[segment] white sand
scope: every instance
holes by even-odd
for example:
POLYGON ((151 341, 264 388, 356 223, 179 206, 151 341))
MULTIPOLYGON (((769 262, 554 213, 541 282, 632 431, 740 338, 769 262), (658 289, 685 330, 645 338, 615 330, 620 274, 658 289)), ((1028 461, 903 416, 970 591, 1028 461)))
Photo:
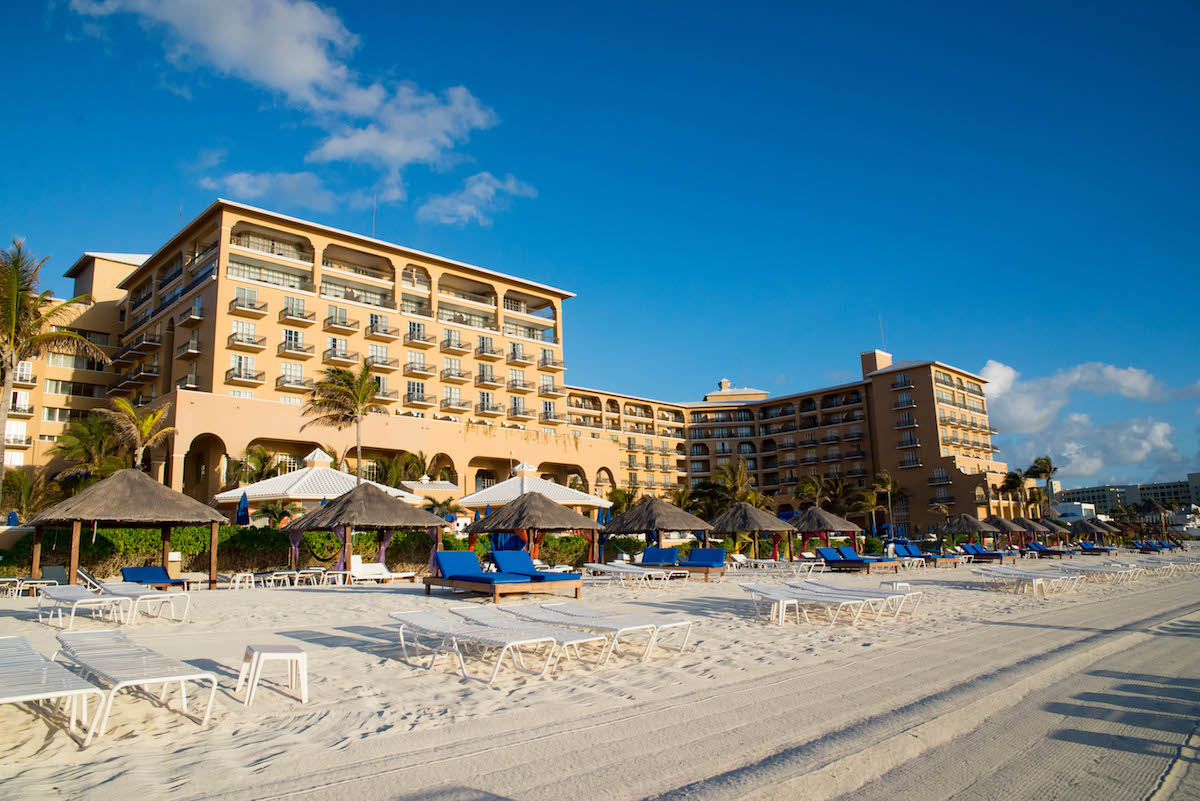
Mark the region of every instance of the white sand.
MULTIPOLYGON (((118 697, 107 736, 83 752, 62 732, 15 706, 0 707, 0 796, 6 799, 275 798, 356 799, 634 799, 659 796, 694 799, 855 797, 888 799, 987 798, 1183 798, 1200 791, 1195 761, 1200 698, 1198 578, 1146 579, 1129 587, 1089 584, 1080 592, 1044 599, 987 590, 962 568, 919 573, 910 580, 927 591, 917 617, 851 627, 779 626, 756 620, 735 575, 720 583, 629 590, 611 586, 585 588, 584 603, 606 609, 681 614, 697 620, 694 651, 660 651, 645 665, 626 659, 598 672, 570 664, 552 678, 539 680, 503 671, 495 689, 462 680, 448 658, 431 672, 403 663, 387 611, 446 607, 478 602, 463 596, 424 596, 419 586, 196 592, 189 624, 150 620, 126 631, 140 642, 219 674, 221 682, 212 722, 207 729, 145 700, 118 697), (249 643, 300 643, 309 653, 311 703, 302 707, 277 682, 263 686, 252 709, 231 696, 243 649, 249 643)), ((0 635, 23 634, 48 656, 54 649, 54 629, 35 623, 31 599, 0 599, 0 635)), ((870 588, 889 576, 838 576, 834 580, 870 588)), ((85 618, 78 631, 103 626, 85 618)))

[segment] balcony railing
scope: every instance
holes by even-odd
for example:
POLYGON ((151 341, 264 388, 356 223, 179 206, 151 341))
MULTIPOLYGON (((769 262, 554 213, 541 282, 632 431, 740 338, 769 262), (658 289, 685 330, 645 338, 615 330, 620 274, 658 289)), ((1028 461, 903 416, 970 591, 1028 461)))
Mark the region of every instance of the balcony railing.
POLYGON ((914 439, 911 440, 900 440, 897 445, 897 449, 903 449, 919 447, 921 441, 914 439))
POLYGON ((357 320, 353 320, 335 315, 324 318, 323 327, 326 330, 333 330, 354 332, 359 330, 361 323, 357 320))
POLYGON ((480 358, 502 358, 504 354, 501 350, 493 346, 478 346, 475 351, 475 355, 480 358))
POLYGON ((231 368, 225 371, 225 378, 226 382, 264 383, 265 379, 265 372, 246 369, 244 368, 231 368))
POLYGON ((436 399, 434 395, 425 393, 409 392, 404 397, 404 402, 408 404, 431 406, 436 405, 436 399))
POLYGON ((539 367, 549 369, 565 369, 565 361, 561 359, 548 358, 544 357, 539 360, 539 367))
POLYGON ((425 304, 419 303, 414 301, 402 300, 400 304, 399 309, 402 313, 426 317, 433 317, 433 313, 431 307, 425 304))
POLYGON ((236 297, 229 302, 229 313, 248 313, 257 316, 265 315, 267 311, 267 303, 257 303, 256 301, 246 297, 236 297))
POLYGON ((315 312, 291 308, 285 308, 280 310, 278 317, 279 322, 297 325, 307 325, 315 322, 315 312))
POLYGON ((322 357, 323 361, 330 362, 353 363, 357 364, 359 360, 359 353, 337 348, 329 348, 323 351, 322 357))
POLYGON ((384 324, 376 323, 368 325, 365 331, 366 337, 373 337, 381 339, 398 339, 400 335, 399 329, 395 327, 391 327, 384 324))
POLYGON ((469 382, 472 377, 472 373, 468 371, 464 371, 460 369, 455 369, 449 368, 441 370, 441 379, 447 381, 454 381, 469 382))
POLYGON ((505 408, 502 404, 492 403, 483 403, 481 402, 476 404, 476 412, 480 414, 502 414, 505 408))
POLYGON ((282 375, 276 378, 276 388, 282 390, 311 390, 314 385, 314 379, 282 375))
POLYGON ((928 485, 935 486, 948 485, 952 483, 952 479, 948 476, 938 476, 936 475, 928 479, 928 485))
POLYGON ((540 422, 553 423, 563 423, 567 421, 567 415, 555 412, 542 412, 539 417, 540 422))
POLYGON ((440 347, 441 351, 464 353, 469 353, 472 349, 470 344, 465 341, 457 339, 448 338, 441 340, 440 347))
POLYGON ((458 398, 446 398, 441 401, 440 407, 444 410, 459 411, 472 409, 472 403, 460 397, 458 398))
POLYGON ((509 380, 507 385, 509 390, 518 391, 532 391, 536 386, 531 382, 520 380, 514 380, 509 380))
POLYGON ((307 345, 296 342, 283 341, 277 347, 277 355, 284 356, 305 357, 314 355, 315 349, 314 345, 307 345))
POLYGON ((906 401, 899 401, 893 404, 892 409, 897 410, 915 408, 916 404, 913 400, 908 400, 906 401))
POLYGON ((432 376, 438 374, 435 367, 424 362, 413 362, 411 361, 406 363, 404 370, 407 373, 432 376))
POLYGON ((408 345, 414 345, 418 346, 425 345, 435 345, 438 339, 432 334, 413 332, 410 331, 404 335, 404 343, 408 345))
POLYGON ((399 368, 399 360, 396 358, 389 358, 385 356, 374 355, 367 358, 367 362, 370 368, 381 370, 394 370, 399 368))
POLYGON ((487 330, 498 331, 499 329, 493 317, 452 310, 439 307, 437 315, 439 321, 460 325, 464 325, 487 330))
POLYGON ((227 339, 227 347, 260 350, 265 348, 267 340, 265 336, 261 337, 236 332, 230 334, 227 339))

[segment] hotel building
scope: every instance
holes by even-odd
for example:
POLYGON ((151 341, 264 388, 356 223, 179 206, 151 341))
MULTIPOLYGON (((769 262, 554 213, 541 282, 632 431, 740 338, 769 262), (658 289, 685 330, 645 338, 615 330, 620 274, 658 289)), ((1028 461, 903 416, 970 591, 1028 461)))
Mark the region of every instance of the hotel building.
POLYGON ((983 378, 937 361, 895 362, 881 350, 862 354, 860 381, 779 397, 722 383, 699 402, 665 402, 565 383, 564 304, 573 292, 234 202, 218 199, 152 254, 85 253, 68 271, 78 293, 93 297, 71 325, 111 355, 111 366, 58 354, 21 365, 6 434, 8 466, 41 465, 68 423, 117 396, 146 407, 171 401, 170 422, 179 430, 168 447, 149 454, 147 467, 160 481, 205 501, 234 482, 230 466, 250 445, 264 445, 288 466, 317 446, 331 445, 344 453, 353 443, 353 433, 305 425, 301 404, 322 369, 369 363, 379 382, 377 400, 389 413, 372 415, 362 425, 367 474, 379 457, 421 451, 468 493, 507 477, 512 465, 524 461, 537 465, 539 475, 601 495, 618 486, 658 495, 673 487, 703 482, 722 464, 744 460, 752 482, 782 511, 796 506, 796 485, 805 474, 822 475, 866 488, 878 471, 888 470, 906 490, 895 505, 898 521, 925 525, 938 518, 929 504, 943 503, 954 513, 1018 515, 1013 499, 987 496, 983 484, 999 485, 1007 466, 995 460, 983 378))

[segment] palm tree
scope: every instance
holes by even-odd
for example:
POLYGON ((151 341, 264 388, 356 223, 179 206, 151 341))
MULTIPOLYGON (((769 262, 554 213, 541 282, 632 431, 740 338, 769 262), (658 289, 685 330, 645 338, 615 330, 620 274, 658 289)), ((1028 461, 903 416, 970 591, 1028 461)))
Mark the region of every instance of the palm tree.
POLYGON ((450 514, 466 514, 467 510, 457 504, 453 498, 448 498, 439 502, 430 496, 425 496, 425 502, 422 507, 426 511, 444 519, 450 514))
POLYGON ((118 437, 122 439, 132 458, 132 467, 140 470, 145 450, 156 446, 177 432, 176 427, 164 425, 171 405, 169 402, 157 409, 141 413, 125 398, 116 398, 111 401, 112 408, 98 408, 96 412, 105 416, 112 422, 118 437))
POLYGON ((859 491, 848 486, 842 478, 833 478, 826 481, 828 497, 828 506, 829 510, 840 516, 845 516, 859 491))
POLYGON ((90 414, 85 417, 72 421, 48 453, 52 456, 64 458, 73 464, 57 474, 59 481, 67 480, 73 492, 92 482, 106 477, 125 466, 127 460, 121 455, 122 445, 110 419, 98 414, 90 414))
POLYGON ((327 454, 331 460, 331 468, 338 470, 344 470, 348 460, 350 449, 348 448, 341 452, 340 457, 337 447, 328 444, 321 445, 321 450, 327 454))
POLYGON ((613 504, 610 511, 613 516, 624 513, 634 506, 638 500, 638 494, 636 489, 626 489, 617 487, 612 489, 608 494, 607 499, 613 504))
POLYGON ((252 484, 274 476, 278 471, 274 453, 262 445, 253 445, 246 448, 242 455, 236 473, 239 481, 252 484))
POLYGON ((390 456, 383 456, 376 459, 376 480, 380 483, 393 487, 399 487, 403 481, 409 481, 407 470, 408 464, 406 458, 408 454, 398 453, 390 456))
POLYGON ((351 426, 355 427, 356 483, 361 485, 363 464, 362 451, 361 424, 366 415, 373 413, 386 414, 388 409, 375 399, 379 386, 379 380, 370 373, 370 362, 366 358, 357 371, 333 368, 322 371, 322 377, 311 391, 302 412, 306 416, 315 418, 301 426, 301 430, 311 425, 332 427, 340 430, 351 426))
POLYGON ((887 511, 886 507, 878 503, 878 495, 874 490, 858 490, 851 498, 847 506, 847 512, 863 514, 870 517, 872 534, 877 533, 876 516, 877 511, 887 511))
MULTIPOLYGON (((91 302, 89 296, 81 295, 64 302, 55 300, 50 290, 39 292, 40 270, 47 259, 38 260, 25 249, 23 240, 14 239, 11 247, 0 251, 0 371, 4 380, 0 400, 0 420, 5 420, 10 412, 14 382, 19 363, 38 356, 49 350, 82 355, 106 363, 110 361, 106 354, 81 335, 70 330, 52 330, 57 326, 69 323, 81 305, 91 302)), ((0 437, 0 465, 4 465, 5 441, 0 437)))
POLYGON ((903 489, 897 480, 887 471, 880 471, 876 476, 872 488, 878 493, 885 493, 887 497, 886 507, 888 516, 889 530, 894 536, 893 500, 903 495, 903 489))
POLYGON ((1041 511, 1042 505, 1047 501, 1044 491, 1040 488, 1034 487, 1027 490, 1027 498, 1030 509, 1037 508, 1041 511))
POLYGON ((993 490, 997 489, 989 483, 985 475, 982 487, 984 492, 986 505, 986 516, 990 516, 992 513, 993 490))
POLYGON ((754 491, 746 467, 744 460, 740 459, 735 463, 728 463, 717 466, 714 472, 714 483, 723 488, 725 492, 732 501, 731 505, 742 502, 749 502, 750 493, 754 491))
POLYGON ((1050 457, 1046 456, 1037 457, 1026 471, 1025 476, 1030 478, 1041 479, 1045 482, 1045 487, 1043 503, 1048 506, 1049 502, 1052 497, 1051 484, 1052 478, 1058 469, 1053 463, 1050 457))
POLYGON ((266 519, 270 527, 276 529, 280 528, 285 519, 295 517, 304 513, 303 507, 298 504, 281 500, 264 504, 252 512, 251 517, 258 519, 266 519))
POLYGON ((692 511, 703 519, 711 521, 733 505, 724 486, 705 479, 692 489, 693 507, 692 511))
POLYGON ((23 521, 57 501, 61 491, 59 486, 51 479, 44 468, 35 471, 17 470, 10 470, 3 476, 3 493, 10 507, 17 512, 19 519, 23 521))
POLYGON ((678 484, 670 488, 667 493, 666 497, 668 501, 679 508, 690 512, 695 506, 698 500, 692 490, 686 485, 678 484))
POLYGON ((1019 510, 1022 516, 1026 514, 1025 503, 1026 493, 1025 478, 1020 472, 1014 471, 1010 471, 1005 474, 1004 480, 1000 486, 1000 491, 1016 496, 1019 510))
POLYGON ((828 485, 822 477, 817 475, 807 475, 801 477, 798 483, 795 496, 800 504, 811 503, 815 506, 820 507, 829 500, 828 485))

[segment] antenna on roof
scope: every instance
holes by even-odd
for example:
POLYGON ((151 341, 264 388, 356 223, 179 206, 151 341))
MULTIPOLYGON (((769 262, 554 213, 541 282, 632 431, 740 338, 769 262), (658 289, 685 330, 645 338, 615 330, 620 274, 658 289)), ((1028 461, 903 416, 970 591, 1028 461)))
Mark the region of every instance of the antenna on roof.
POLYGON ((881 337, 880 341, 880 345, 881 349, 886 349, 886 343, 884 335, 884 328, 882 320, 882 316, 880 313, 878 316, 881 337))
POLYGON ((182 208, 183 204, 180 201, 179 206, 178 224, 180 229, 182 228, 182 208))

